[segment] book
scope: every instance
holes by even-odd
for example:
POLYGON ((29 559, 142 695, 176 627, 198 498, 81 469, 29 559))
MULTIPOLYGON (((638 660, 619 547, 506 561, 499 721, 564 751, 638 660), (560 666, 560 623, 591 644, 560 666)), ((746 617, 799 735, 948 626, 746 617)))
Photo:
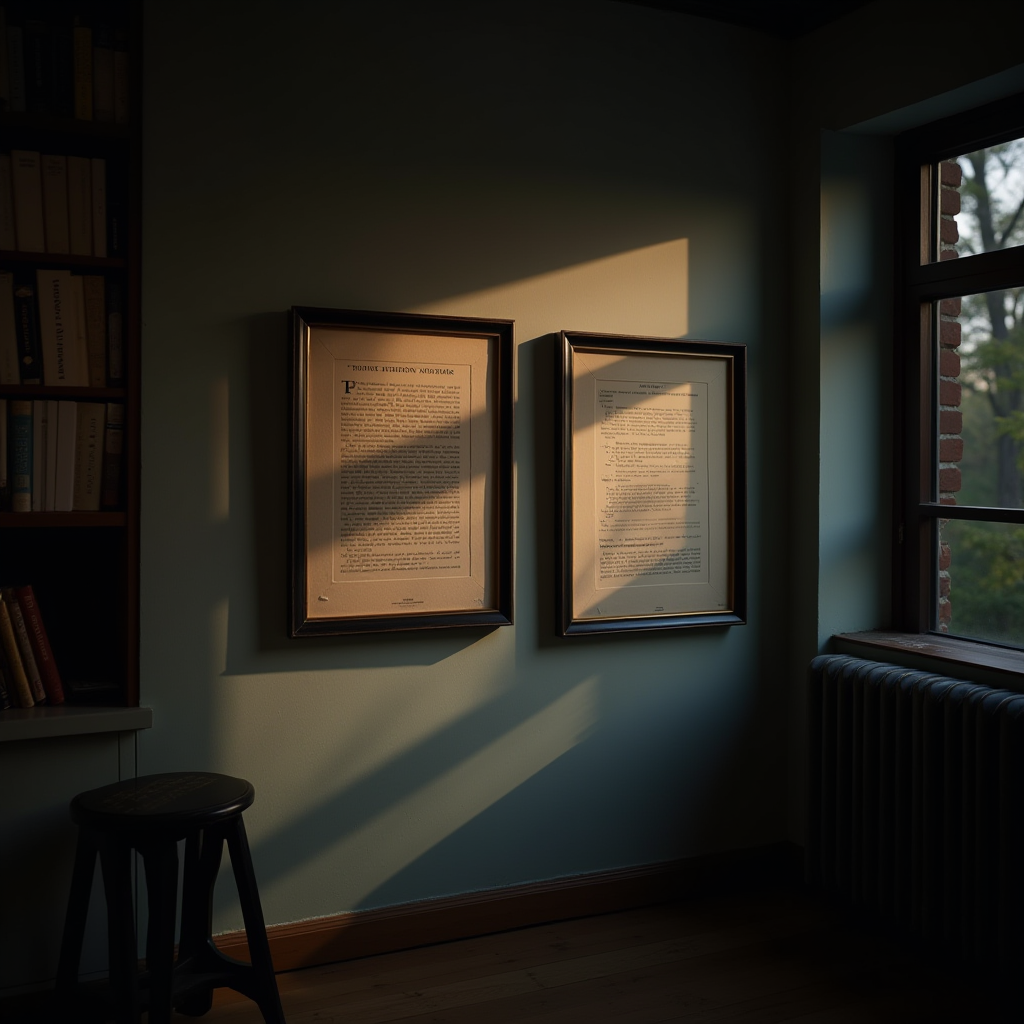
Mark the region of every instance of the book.
POLYGON ((26 384, 42 384, 43 367, 39 332, 38 311, 35 282, 32 277, 19 275, 14 278, 13 294, 15 315, 15 325, 21 383, 26 384))
POLYGON ((7 710, 12 707, 12 703, 7 686, 2 660, 0 660, 0 710, 7 710))
POLYGON ((88 377, 89 387, 107 387, 107 372, 106 368, 107 352, 106 281, 102 275, 84 275, 82 281, 86 335, 88 377))
POLYGON ((39 608, 31 585, 14 587, 14 592, 21 609, 48 703, 52 705, 63 703, 65 699, 61 678, 54 659, 52 650, 39 608))
POLYGON ((123 292, 120 280, 114 276, 107 280, 107 373, 109 386, 116 387, 122 386, 124 382, 123 341, 123 292))
POLYGON ((63 4, 53 6, 48 21, 52 67, 51 98, 50 110, 57 117, 71 119, 74 115, 74 50, 73 19, 63 4))
POLYGON ((28 708, 34 706, 35 702, 27 676, 19 654, 12 621, 7 604, 0 593, 0 646, 3 650, 5 663, 5 675, 9 682, 13 683, 15 702, 17 706, 28 708))
POLYGON ((21 384, 14 301, 14 276, 11 272, 0 271, 0 384, 21 384))
POLYGON ((24 69, 25 110, 29 113, 45 114, 52 112, 53 66, 52 56, 52 41, 48 24, 42 17, 26 15, 22 28, 22 37, 24 69))
POLYGON ((92 255, 92 199, 91 166, 88 158, 72 155, 68 155, 68 195, 69 237, 70 253, 77 255, 92 255))
POLYGON ((74 118, 81 120, 93 120, 93 41, 91 28, 82 22, 81 18, 76 16, 73 31, 73 60, 74 118))
POLYGON ((68 200, 67 158, 63 155, 43 154, 41 158, 42 187, 46 252, 64 254, 70 251, 69 233, 68 200))
POLYGON ((104 443, 104 430, 106 407, 104 403, 88 402, 77 402, 77 424, 73 506, 74 511, 96 511, 100 510, 102 480, 102 463, 104 443))
POLYGON ((90 162, 91 166, 91 181, 92 189, 91 193, 92 213, 92 255, 99 257, 107 257, 107 199, 106 176, 106 160, 102 157, 93 157, 90 162))
POLYGON ((87 366, 79 366, 74 304, 70 271, 41 268, 37 272, 37 291, 39 298, 39 333, 43 358, 43 384, 50 386, 88 386, 87 366))
POLYGON ((6 23, 9 88, 9 109, 13 112, 25 112, 24 41, 22 24, 12 16, 12 12, 8 10, 6 23))
POLYGON ((71 308, 72 316, 73 336, 72 341, 75 351, 75 363, 78 368, 78 379, 80 384, 87 385, 91 384, 89 365, 89 358, 84 287, 84 280, 82 276, 71 274, 70 279, 72 304, 71 308))
POLYGON ((106 191, 107 209, 107 256, 124 258, 128 255, 129 223, 129 207, 128 198, 129 192, 128 167, 125 161, 111 158, 107 165, 107 187, 106 191))
POLYGON ((46 417, 47 424, 46 435, 46 450, 43 462, 45 475, 43 486, 44 496, 43 511, 56 511, 56 456, 58 440, 59 406, 59 401, 48 398, 45 402, 47 408, 46 417))
POLYGON ((113 122, 115 118, 115 98, 114 42, 112 29, 108 25, 98 24, 93 32, 93 119, 99 122, 113 122))
POLYGON ((11 152, 12 168, 12 191, 14 210, 16 244, 19 250, 30 252, 45 252, 45 231, 44 227, 40 155, 38 151, 16 150, 11 152))
POLYGON ((125 125, 129 123, 130 117, 129 50, 127 29, 117 28, 114 33, 113 67, 114 75, 114 119, 117 124, 125 125))
POLYGON ((48 407, 46 400, 34 400, 32 404, 32 483, 31 511, 36 512, 45 510, 45 469, 47 418, 48 407))
POLYGON ((12 495, 11 506, 13 512, 30 512, 32 505, 32 468, 33 464, 32 447, 33 428, 32 423, 32 402, 28 400, 12 399, 9 403, 9 428, 10 445, 9 454, 9 469, 12 495))
POLYGON ((112 402, 106 405, 106 420, 104 432, 104 445, 102 469, 101 500, 101 509, 115 509, 121 505, 121 486, 124 437, 124 407, 122 403, 112 402))
POLYGON ((77 445, 77 402, 69 400, 58 400, 57 438, 54 479, 54 510, 60 512, 73 511, 76 451, 77 445))
POLYGON ((17 247, 16 239, 12 175, 12 161, 9 153, 0 153, 0 250, 14 251, 17 247))
POLYGON ((15 595, 13 587, 4 587, 0 593, 9 613, 21 662, 25 672, 34 701, 38 704, 46 703, 46 694, 32 647, 21 607, 15 595))

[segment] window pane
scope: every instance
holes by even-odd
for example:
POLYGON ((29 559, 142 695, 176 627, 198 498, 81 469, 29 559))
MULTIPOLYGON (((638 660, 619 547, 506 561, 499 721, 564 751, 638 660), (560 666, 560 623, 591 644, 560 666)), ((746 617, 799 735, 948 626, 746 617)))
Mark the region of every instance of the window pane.
POLYGON ((940 522, 940 544, 938 560, 937 617, 939 629, 950 634, 1020 646, 1024 645, 1024 525, 945 520, 940 522))
POLYGON ((936 340, 938 373, 937 460, 936 488, 938 499, 944 503, 1005 508, 1024 508, 1024 287, 947 299, 938 303, 938 336, 936 340))
POLYGON ((940 197, 940 259, 949 259, 1021 245, 1024 241, 1024 214, 1021 209, 1024 198, 1024 139, 1016 139, 960 156, 939 165, 940 197))

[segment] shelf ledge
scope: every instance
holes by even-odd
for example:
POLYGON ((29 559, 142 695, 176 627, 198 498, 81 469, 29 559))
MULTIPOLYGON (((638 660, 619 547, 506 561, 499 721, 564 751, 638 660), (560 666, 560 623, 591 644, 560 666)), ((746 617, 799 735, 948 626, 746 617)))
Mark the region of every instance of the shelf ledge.
POLYGON ((142 730, 152 727, 152 708, 134 707, 61 706, 0 711, 0 742, 40 739, 56 737, 142 730))

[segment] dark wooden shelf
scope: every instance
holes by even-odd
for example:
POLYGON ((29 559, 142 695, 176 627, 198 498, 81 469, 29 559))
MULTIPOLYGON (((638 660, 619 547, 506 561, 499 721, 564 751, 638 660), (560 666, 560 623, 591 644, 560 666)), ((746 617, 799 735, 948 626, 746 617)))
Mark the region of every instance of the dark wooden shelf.
POLYGON ((35 134, 50 134, 62 136, 75 136, 111 142, 122 141, 126 143, 130 141, 133 135, 133 127, 129 124, 61 117, 52 114, 3 111, 0 115, 0 129, 18 131, 35 134))
POLYGON ((34 384, 0 384, 0 397, 19 399, 42 399, 96 401, 124 401, 128 395, 124 387, 108 387, 104 388, 71 386, 61 386, 34 384))
POLYGON ((75 527, 122 527, 126 525, 126 513, 122 511, 109 511, 93 512, 74 511, 70 512, 32 512, 20 513, 6 512, 0 513, 0 528, 27 528, 50 527, 62 528, 75 527))

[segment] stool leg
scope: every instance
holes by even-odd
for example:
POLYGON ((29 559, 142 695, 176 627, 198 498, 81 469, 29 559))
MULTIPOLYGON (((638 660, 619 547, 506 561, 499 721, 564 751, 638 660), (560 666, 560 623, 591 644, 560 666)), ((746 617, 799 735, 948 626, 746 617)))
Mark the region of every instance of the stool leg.
POLYGON ((146 958, 149 977, 149 1024, 169 1024, 171 1016, 174 960, 174 944, 178 867, 177 845, 173 840, 141 848, 145 867, 149 917, 146 947, 146 958))
POLYGON ((100 859, 108 916, 109 981, 115 1017, 119 1024, 138 1024, 140 1013, 137 962, 138 955, 134 919, 131 872, 131 847, 112 841, 100 844, 100 859))
POLYGON ((59 994, 69 997, 77 986, 84 937, 97 853, 95 842, 86 829, 79 829, 71 884, 57 970, 56 987, 59 994))
MULTIPOLYGON (((209 827, 189 836, 186 842, 182 905, 181 936, 179 947, 179 963, 195 957, 201 970, 210 960, 214 887, 221 863, 224 841, 222 831, 216 827, 209 827)), ((213 988, 195 993, 178 1002, 177 1011, 189 1016, 200 1016, 211 1010, 213 999, 213 988)))
POLYGON ((260 1008, 266 1024, 286 1024, 277 985, 255 876, 243 821, 240 815, 226 826, 226 837, 234 876, 241 906, 254 975, 257 980, 253 986, 253 997, 260 1008))

